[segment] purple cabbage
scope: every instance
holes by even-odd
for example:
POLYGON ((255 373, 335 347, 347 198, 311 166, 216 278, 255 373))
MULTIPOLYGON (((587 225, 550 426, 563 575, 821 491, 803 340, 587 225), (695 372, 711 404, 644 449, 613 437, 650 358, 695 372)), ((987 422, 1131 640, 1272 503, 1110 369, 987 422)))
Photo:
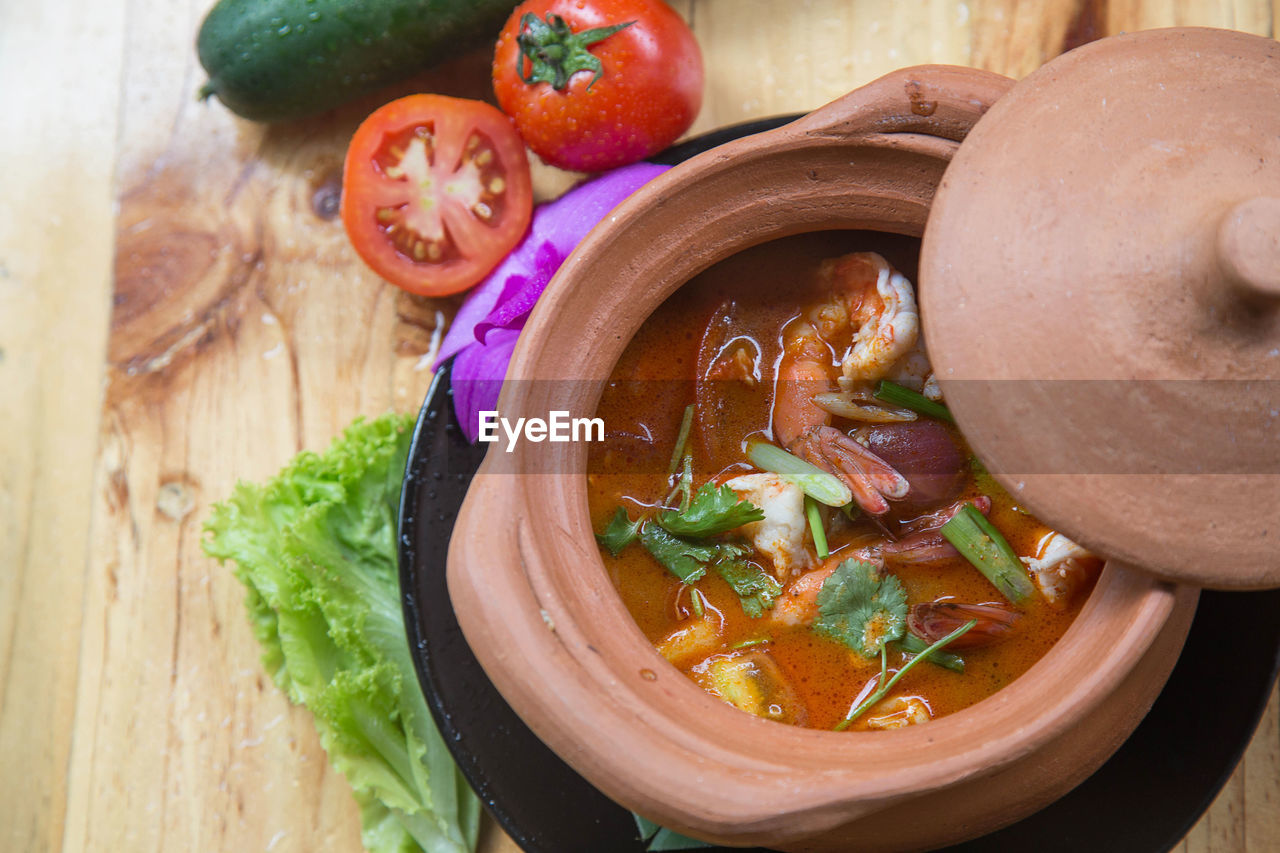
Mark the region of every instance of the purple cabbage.
POLYGON ((442 343, 436 366, 456 355, 451 374, 455 411, 469 442, 477 441, 479 411, 496 409, 498 396, 517 338, 537 300, 557 270, 581 239, 610 211, 634 191, 669 167, 648 163, 638 163, 607 172, 576 187, 558 199, 535 209, 527 236, 487 278, 476 287, 459 310, 442 343))

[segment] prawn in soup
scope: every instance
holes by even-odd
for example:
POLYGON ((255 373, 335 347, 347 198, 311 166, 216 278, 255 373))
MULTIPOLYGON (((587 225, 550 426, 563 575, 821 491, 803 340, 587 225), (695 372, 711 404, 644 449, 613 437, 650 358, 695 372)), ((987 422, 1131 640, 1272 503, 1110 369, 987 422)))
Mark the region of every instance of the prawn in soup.
POLYGON ((982 468, 951 421, 929 363, 912 282, 917 241, 882 234, 826 232, 777 240, 732 256, 691 280, 649 317, 617 362, 597 410, 606 425, 605 441, 590 446, 588 504, 609 575, 638 626, 665 658, 706 690, 748 713, 776 721, 825 729, 887 729, 919 724, 981 701, 1027 670, 1066 631, 1092 586, 1102 561, 1023 511, 982 468))

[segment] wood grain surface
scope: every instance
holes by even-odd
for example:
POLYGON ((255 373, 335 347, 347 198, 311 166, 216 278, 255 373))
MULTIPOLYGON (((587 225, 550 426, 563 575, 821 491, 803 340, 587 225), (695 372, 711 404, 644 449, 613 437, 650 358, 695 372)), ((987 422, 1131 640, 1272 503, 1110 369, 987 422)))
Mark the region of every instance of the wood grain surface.
MULTIPOLYGON (((262 673, 236 580, 200 552, 201 522, 238 478, 264 479, 302 448, 322 448, 355 416, 416 409, 427 386, 432 348, 458 301, 413 299, 382 283, 357 262, 334 215, 343 144, 359 120, 382 101, 409 90, 488 97, 487 54, 470 55, 417 80, 312 120, 264 129, 194 98, 202 79, 191 42, 210 0, 64 0, 49 4, 0 2, 0 386, 7 398, 0 417, 0 844, 4 851, 359 851, 357 814, 345 782, 328 767, 306 711, 291 706, 262 673)), ((852 1, 686 0, 674 4, 694 26, 708 66, 706 101, 694 133, 748 118, 811 109, 891 69, 923 62, 968 64, 1019 77, 1070 46, 1119 31, 1180 24, 1219 25, 1271 36, 1280 6, 1275 0, 852 1)), ((1275 696, 1247 754, 1218 800, 1177 849, 1187 853, 1280 851, 1280 723, 1275 696)), ((490 828, 482 847, 513 852, 514 844, 490 828)), ((540 169, 544 194, 564 180, 540 169)))

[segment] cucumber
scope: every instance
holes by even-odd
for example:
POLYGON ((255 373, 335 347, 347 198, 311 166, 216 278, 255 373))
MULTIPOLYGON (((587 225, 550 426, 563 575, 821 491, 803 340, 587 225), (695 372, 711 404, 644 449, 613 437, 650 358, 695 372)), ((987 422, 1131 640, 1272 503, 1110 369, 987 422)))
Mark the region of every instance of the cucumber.
POLYGON ((513 0, 220 0, 205 18, 197 38, 198 57, 210 78, 200 91, 202 99, 215 94, 230 110, 247 119, 273 121, 302 117, 329 109, 357 96, 412 75, 460 52, 496 41, 501 28, 516 4, 513 0))

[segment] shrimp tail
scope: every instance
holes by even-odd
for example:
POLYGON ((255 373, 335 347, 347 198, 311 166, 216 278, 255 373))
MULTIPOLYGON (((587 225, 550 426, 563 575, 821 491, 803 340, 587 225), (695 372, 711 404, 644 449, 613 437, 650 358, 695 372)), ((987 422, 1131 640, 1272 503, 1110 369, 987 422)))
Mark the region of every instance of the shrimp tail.
POLYGON ((882 459, 837 429, 826 425, 820 425, 807 430, 789 449, 806 460, 836 476, 849 487, 858 506, 872 516, 884 515, 889 509, 888 499, 901 499, 907 495, 910 485, 904 476, 882 459))
POLYGON ((891 499, 902 499, 908 494, 910 487, 908 480, 888 463, 853 439, 833 427, 824 425, 817 428, 816 433, 829 457, 858 470, 877 491, 891 499))
POLYGON ((887 565, 897 568, 911 566, 929 566, 941 563, 960 556, 958 551, 936 529, 912 534, 897 541, 882 546, 879 552, 887 565))
POLYGON ((880 547, 879 553, 888 565, 895 567, 918 566, 931 566, 959 557, 959 553, 941 533, 941 527, 966 505, 972 505, 985 516, 989 514, 992 505, 989 496, 981 495, 975 498, 959 501, 944 508, 912 520, 902 526, 903 537, 880 547))
POLYGON ((975 621, 976 625, 969 632, 953 641, 949 647, 952 651, 985 647, 1004 639, 1019 621, 1020 614, 1004 604, 976 604, 942 601, 913 605, 908 616, 908 627, 911 632, 927 642, 937 642, 969 621, 975 621))

